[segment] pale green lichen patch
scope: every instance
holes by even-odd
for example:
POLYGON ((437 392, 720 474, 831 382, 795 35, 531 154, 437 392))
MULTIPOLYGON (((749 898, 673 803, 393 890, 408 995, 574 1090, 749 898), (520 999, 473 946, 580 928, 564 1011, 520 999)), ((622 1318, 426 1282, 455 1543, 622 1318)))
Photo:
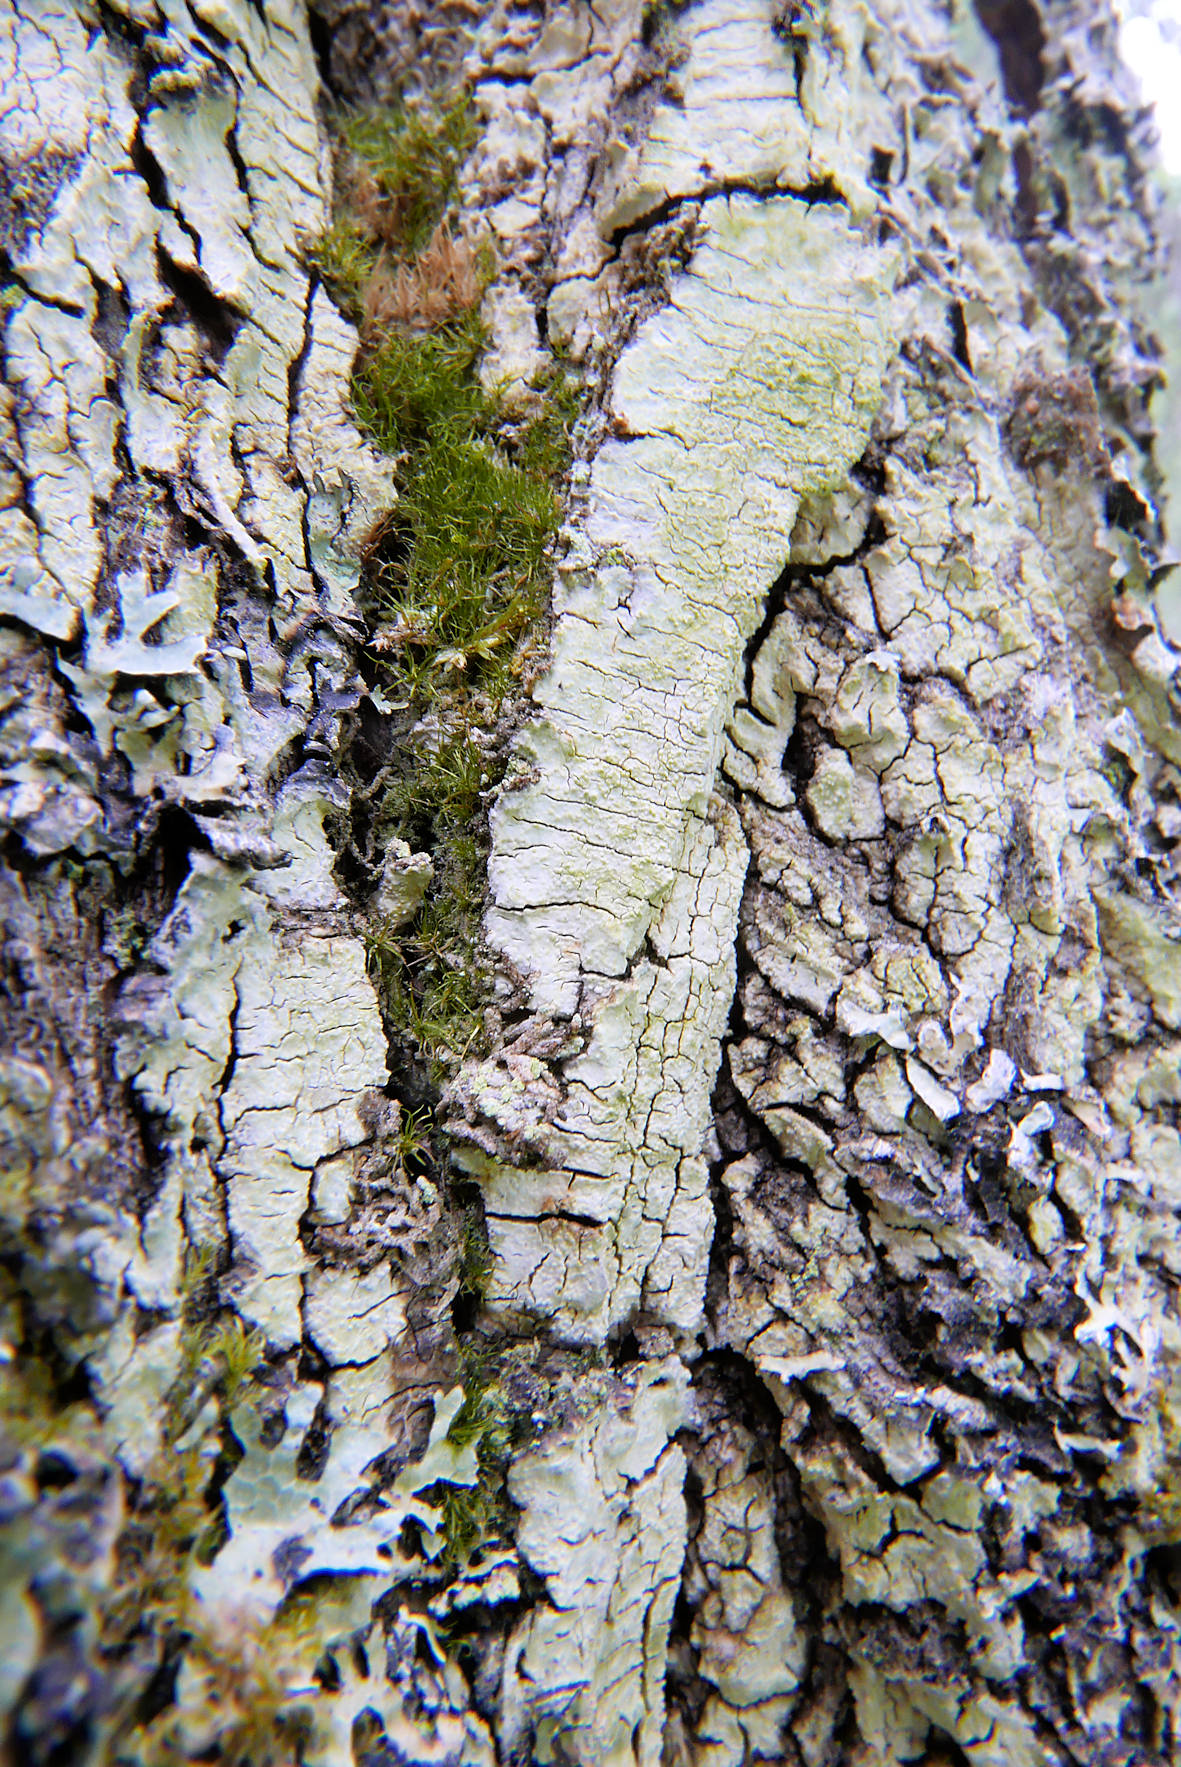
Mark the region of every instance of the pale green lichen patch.
POLYGON ((684 56, 676 70, 676 101, 660 105, 643 140, 629 152, 617 151, 614 174, 600 207, 600 225, 607 234, 639 218, 672 196, 692 196, 725 179, 748 184, 806 183, 811 134, 799 101, 790 47, 773 33, 772 9, 756 0, 707 0, 676 20, 676 37, 684 44, 684 56))
POLYGON ((859 8, 816 4, 771 5, 765 0, 707 0, 673 13, 666 32, 674 54, 670 85, 640 140, 614 142, 609 173, 598 196, 597 219, 605 236, 640 221, 671 199, 695 197, 729 185, 773 193, 777 190, 834 187, 859 217, 871 214, 875 197, 867 178, 865 139, 854 124, 889 127, 890 110, 867 71, 876 58, 869 52, 875 36, 894 27, 859 8))
POLYGON ((584 541, 568 556, 556 594, 551 668, 534 695, 544 715, 518 745, 522 767, 538 767, 541 778, 502 798, 494 820, 489 934, 533 982, 534 999, 542 1010, 572 1010, 579 972, 620 975, 670 888, 686 815, 701 813, 712 782, 738 663, 769 583, 786 557, 800 497, 830 484, 862 451, 889 346, 884 324, 893 260, 871 253, 838 210, 782 200, 735 198, 706 205, 706 236, 687 273, 674 283, 671 305, 644 325, 615 371, 611 409, 625 438, 606 442, 591 468, 584 541), (580 841, 569 825, 579 811, 550 808, 555 795, 608 819, 610 842, 580 841), (629 566, 596 566, 607 548, 623 549, 629 566), (566 908, 531 908, 547 901, 570 902, 566 908))
POLYGON ((684 1456, 671 1438, 684 1419, 687 1380, 679 1361, 649 1362, 621 1391, 614 1384, 584 1376, 585 1388, 601 1384, 604 1407, 555 1440, 516 1456, 509 1474, 509 1492, 521 1511, 517 1529, 518 1551, 543 1584, 543 1598, 516 1624, 507 1644, 498 1730, 512 1749, 533 1736, 534 1761, 584 1760, 619 1767, 659 1761, 663 1730, 663 1685, 669 1627, 680 1576, 684 1531, 684 1456))
POLYGON ((786 1586, 778 1555, 774 1484, 757 1426, 710 1414, 710 1427, 693 1447, 692 1474, 699 1483, 701 1512, 684 1578, 684 1596, 694 1613, 691 1637, 705 1701, 692 1729, 706 1759, 725 1761, 775 1757, 785 1723, 793 1709, 805 1668, 806 1646, 796 1598, 786 1586))
MULTIPOLYGON (((1072 1602, 1056 1636, 1076 1664, 1090 1660, 1090 1628, 1147 1639, 1159 1623, 1175 1638, 1171 1605, 1145 1596, 1143 1547, 1172 1526, 1174 1372, 1179 1346, 1171 1305, 1177 1170, 1170 1070, 1176 1015, 1175 914, 1151 853, 1173 817, 1175 733, 1163 732, 1160 693, 1175 669, 1138 602, 1140 543, 1103 525, 1118 498, 1097 435, 1109 388, 1060 306, 1044 300, 1046 264, 935 170, 956 132, 953 107, 929 117, 892 195, 918 238, 931 195, 974 290, 904 278, 893 311, 899 340, 868 454, 845 488, 802 509, 772 620, 751 657, 724 758, 753 854, 740 925, 740 983, 718 1129, 737 1149, 720 1173, 727 1200, 726 1341, 754 1358, 783 1415, 783 1449, 839 1563, 856 1731, 866 1760, 902 1762, 953 1743, 973 1762, 1050 1762, 1075 1724, 1093 1754, 1124 1748, 1129 1679, 1112 1667, 1102 1695, 1031 1697, 1039 1591, 1068 1564, 1072 1602), (1054 1432, 1048 1454, 1025 1454, 1041 1427, 1054 1432)), ((1081 229, 1135 238, 1138 220, 1100 203, 1081 229)), ((1174 1724, 1170 1693, 1135 1745, 1150 1754, 1174 1724)), ((1140 344, 1124 331, 1121 360, 1134 376, 1140 344)), ((867 68, 889 50, 867 37, 867 68)), ((1152 1686, 1175 1685, 1175 1670, 1158 1668, 1152 1686)))
POLYGON ((540 714, 516 744, 520 786, 502 794, 494 814, 487 936, 523 978, 535 1011, 581 1018, 587 1052, 566 1066, 560 1112, 523 1078, 470 1073, 459 1085, 467 1115, 529 1132, 548 1169, 498 1181, 474 1154, 486 1188, 495 1267, 489 1301, 526 1312, 558 1310, 563 1329, 579 1338, 599 1336, 641 1304, 686 1331, 699 1319, 710 1218, 700 1154, 717 1045, 732 986, 727 951, 746 861, 742 841, 723 810, 706 813, 744 645, 786 553, 801 497, 839 479, 864 446, 888 347, 884 322, 893 258, 866 246, 838 209, 741 197, 706 204, 703 241, 661 312, 645 322, 617 365, 610 398, 616 436, 599 449, 557 586, 550 668, 533 694, 540 714), (572 1237, 556 1211, 570 1210, 595 1222, 572 1237), (636 959, 648 937, 658 964, 636 959))

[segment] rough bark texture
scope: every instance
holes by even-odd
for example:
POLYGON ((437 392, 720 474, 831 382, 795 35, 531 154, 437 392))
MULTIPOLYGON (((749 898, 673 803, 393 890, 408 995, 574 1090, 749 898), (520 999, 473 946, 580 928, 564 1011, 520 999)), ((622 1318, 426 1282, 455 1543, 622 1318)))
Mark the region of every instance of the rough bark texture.
POLYGON ((1110 23, 1088 3, 703 0, 675 14, 631 3, 303 9, 291 0, 19 0, 3 20, 6 427, 0 601, 7 1009, 3 1080, 4 1519, 0 1699, 19 1761, 181 1759, 831 1767, 925 1761, 991 1767, 1163 1764, 1181 1749, 1180 913, 1181 774, 1174 668, 1146 598, 1159 538, 1146 401, 1158 368, 1138 298, 1154 267, 1154 226, 1110 23), (486 1053, 457 1062, 442 1101, 452 1168, 412 1158, 399 1102, 422 1083, 392 1060, 365 948, 373 914, 335 860, 332 819, 348 809, 350 715, 368 696, 366 757, 395 741, 355 601, 365 537, 397 482, 348 415, 355 335, 307 264, 331 200, 320 92, 384 99, 426 74, 469 82, 482 130, 459 183, 464 225, 495 243, 484 377, 521 395, 558 350, 584 375, 586 403, 555 570, 550 647, 491 812, 486 941, 495 974, 486 1053), (506 1505, 484 1546, 456 1555, 448 1516, 488 1475, 463 1418, 475 1347, 514 1419, 506 1505), (477 1186, 488 1238, 488 1281, 459 1303, 464 1198, 477 1186))

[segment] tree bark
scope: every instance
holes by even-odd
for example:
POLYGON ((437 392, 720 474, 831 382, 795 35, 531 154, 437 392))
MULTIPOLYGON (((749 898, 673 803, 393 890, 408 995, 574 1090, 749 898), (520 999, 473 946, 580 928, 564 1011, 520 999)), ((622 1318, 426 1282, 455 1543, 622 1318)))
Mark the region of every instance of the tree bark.
POLYGON ((1157 253, 1145 147, 1106 13, 1080 1, 698 0, 685 10, 604 4, 362 7, 263 0, 15 0, 4 23, 5 448, 0 582, 6 1006, 2 1279, 6 1437, 0 1697, 15 1761, 385 1762, 1048 1767, 1166 1763, 1181 1744, 1181 1322, 1178 1317, 1181 726, 1150 593, 1161 540, 1147 400, 1160 371, 1143 301, 1157 253), (422 1093, 368 959, 378 908, 339 856, 340 828, 400 741, 357 596, 368 540, 399 480, 350 415, 356 335, 310 264, 332 212, 323 98, 381 100, 444 80, 469 86, 482 130, 462 173, 456 225, 493 246, 482 376, 511 406, 561 357, 584 385, 546 641, 488 822, 486 1047, 457 1057, 436 1108, 448 1161, 415 1150, 406 1107, 422 1093), (456 1503, 500 1504, 483 1543, 451 1552, 456 1503), (512 1441, 503 1493, 490 1491, 485 1394, 512 1441), (462 1271, 475 1198, 488 1253, 478 1300, 462 1271))

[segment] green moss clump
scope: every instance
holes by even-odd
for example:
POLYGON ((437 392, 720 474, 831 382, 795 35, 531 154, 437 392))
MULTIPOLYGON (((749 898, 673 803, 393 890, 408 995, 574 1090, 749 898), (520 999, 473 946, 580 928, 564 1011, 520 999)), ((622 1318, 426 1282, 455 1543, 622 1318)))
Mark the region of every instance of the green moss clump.
POLYGON ((474 314, 420 336, 391 335, 357 367, 354 402, 363 426, 386 451, 403 455, 399 504, 380 538, 369 587, 374 612, 388 624, 379 639, 400 686, 428 709, 432 682, 460 676, 500 696, 509 683, 512 646, 544 610, 548 589, 545 565, 559 515, 553 480, 570 433, 547 409, 512 430, 474 371, 484 337, 474 314))
POLYGON ((368 185, 387 241, 412 254, 424 248, 453 195, 457 172, 477 140, 478 125, 466 92, 442 106, 373 106, 353 112, 344 122, 341 141, 368 185))
POLYGON ((399 503, 377 538, 366 584, 385 692, 403 707, 409 728, 437 722, 439 733, 421 744, 412 766, 392 782, 376 813, 384 835, 432 852, 436 873, 412 935, 379 953, 391 1017, 413 1033, 438 1074, 479 1040, 485 984, 477 953, 486 861, 484 799, 502 772, 503 758, 486 732, 534 659, 533 636, 548 604, 550 551, 560 513, 555 484, 568 463, 576 397, 563 382, 539 395, 536 413, 514 425, 479 384, 475 365, 483 339, 472 315, 419 337, 393 334, 359 364, 353 390, 358 414, 376 441, 403 457, 399 503))
POLYGON ((459 1274, 460 1280, 460 1293, 479 1300, 487 1293, 492 1273, 492 1258, 483 1213, 477 1206, 471 1206, 464 1210, 460 1231, 459 1274))
POLYGON ((443 107, 373 106, 355 110, 338 119, 335 216, 331 225, 311 249, 310 255, 337 300, 347 309, 356 310, 362 305, 365 287, 383 255, 413 259, 427 247, 451 200, 458 169, 476 141, 477 125, 466 95, 443 107))
POLYGON ((558 488, 569 464, 580 389, 558 364, 510 408, 478 375, 486 338, 476 307, 491 272, 490 259, 449 229, 455 177, 476 136, 470 107, 461 99, 449 105, 361 112, 344 122, 338 164, 338 218, 315 252, 321 272, 362 328, 362 348, 353 371, 352 398, 359 425, 399 463, 399 502, 370 534, 362 592, 379 687, 397 711, 398 748, 381 798, 369 793, 348 838, 371 870, 394 838, 431 853, 436 874, 410 934, 389 937, 378 928, 369 946, 390 1026, 420 1047, 435 1083, 482 1038, 486 977, 478 955, 486 860, 485 801, 504 767, 495 731, 504 701, 536 661, 538 626, 548 603, 550 554, 560 515, 558 488))
POLYGON ((460 1448, 475 1446, 480 1476, 475 1486, 441 1486, 439 1492, 445 1560, 449 1567, 461 1570, 470 1565, 476 1553, 510 1537, 514 1512, 507 1494, 506 1477, 511 1451, 519 1433, 517 1419, 504 1391, 477 1355, 468 1354, 463 1372, 464 1399, 448 1431, 448 1439, 460 1448))
POLYGON ((359 420, 382 449, 390 453, 408 452, 412 465, 416 456, 437 446, 449 454, 495 424, 495 409, 473 371, 485 339, 478 317, 471 312, 431 332, 408 334, 393 333, 360 359, 353 383, 353 401, 359 420))
POLYGON ((462 728, 444 740, 438 751, 409 766, 391 783, 378 810, 378 841, 403 838, 416 848, 431 847, 436 875, 411 933, 391 940, 375 933, 368 948, 388 1019, 410 1035, 423 1053, 436 1084, 481 1036, 485 978, 477 957, 484 876, 481 790, 488 777, 487 764, 470 728, 462 728))
POLYGON ((348 312, 357 309, 365 285, 373 273, 377 260, 377 250, 367 232, 350 219, 338 217, 308 251, 309 257, 340 306, 348 312))

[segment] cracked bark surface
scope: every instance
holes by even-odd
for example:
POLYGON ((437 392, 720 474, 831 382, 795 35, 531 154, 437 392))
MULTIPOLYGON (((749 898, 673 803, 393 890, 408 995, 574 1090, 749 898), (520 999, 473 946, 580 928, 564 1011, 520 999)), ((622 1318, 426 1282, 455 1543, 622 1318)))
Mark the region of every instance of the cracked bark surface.
POLYGON ((6 1004, 2 1328, 10 1359, 0 1696, 19 1761, 175 1759, 838 1766, 912 1761, 1146 1767, 1175 1757, 1181 1723, 1181 1332, 1177 1312, 1180 758, 1173 671, 1148 599, 1159 533, 1146 398, 1158 369, 1140 300, 1155 246, 1141 145, 1107 21, 1085 6, 706 0, 663 18, 628 4, 373 9, 278 0, 24 0, 3 23, 6 429, 0 563, 6 1004), (369 910, 342 885, 324 820, 347 806, 346 718, 373 686, 355 594, 365 533, 396 496, 396 472, 353 427, 347 389, 357 338, 306 264, 330 205, 320 81, 387 98, 419 58, 465 75, 483 130, 460 180, 463 221, 495 243, 484 378, 520 393, 558 349, 584 373, 587 399, 556 566, 549 651, 492 811, 486 940, 496 971, 490 1054, 461 1064, 444 1097, 457 1175, 482 1194, 492 1273, 475 1320, 456 1307, 461 1211, 450 1179, 408 1161, 380 1004, 365 958, 369 910), (521 1425, 507 1479, 511 1540, 456 1566, 443 1553, 446 1502, 482 1477, 460 1418, 459 1339, 489 1359, 521 1425), (144 1555, 169 1457, 184 1458, 216 1530, 162 1595, 144 1555), (263 1372, 241 1392, 208 1380, 190 1332, 194 1309, 251 1338, 263 1372))

